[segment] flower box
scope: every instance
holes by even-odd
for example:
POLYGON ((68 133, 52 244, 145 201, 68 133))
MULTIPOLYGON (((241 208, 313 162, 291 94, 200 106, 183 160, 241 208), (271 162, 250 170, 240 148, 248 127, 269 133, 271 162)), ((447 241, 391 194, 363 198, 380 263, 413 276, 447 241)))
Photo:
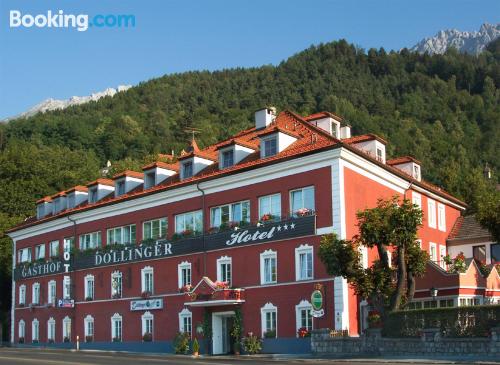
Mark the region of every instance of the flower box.
POLYGON ((86 336, 85 337, 85 342, 92 342, 93 340, 93 336, 88 335, 86 336))
POLYGON ((299 338, 301 338, 310 337, 311 335, 310 331, 306 328, 304 327, 302 327, 298 329, 297 334, 299 338))
POLYGON ((153 294, 149 291, 145 291, 141 293, 141 297, 145 299, 150 297, 153 294))
POLYGON ((152 334, 150 333, 144 333, 143 336, 143 341, 146 342, 151 342, 152 340, 152 334))

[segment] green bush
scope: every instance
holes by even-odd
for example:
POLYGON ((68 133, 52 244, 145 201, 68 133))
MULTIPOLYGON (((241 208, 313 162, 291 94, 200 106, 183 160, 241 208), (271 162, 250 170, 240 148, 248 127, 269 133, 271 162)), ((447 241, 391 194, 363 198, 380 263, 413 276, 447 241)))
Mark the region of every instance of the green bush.
POLYGON ((249 332, 246 337, 244 337, 242 341, 244 350, 250 355, 258 353, 262 350, 262 340, 253 334, 253 333, 249 332))
POLYGON ((183 332, 179 332, 175 337, 173 342, 174 348, 174 352, 177 354, 186 354, 189 352, 190 346, 189 347, 190 341, 190 337, 189 333, 183 332))
POLYGON ((446 337, 488 337, 490 333, 491 328, 500 326, 500 305, 488 305, 484 306, 478 306, 426 309, 421 310, 399 311, 388 313, 383 326, 383 335, 389 337, 419 337, 423 329, 430 328, 440 328, 441 336, 446 337))

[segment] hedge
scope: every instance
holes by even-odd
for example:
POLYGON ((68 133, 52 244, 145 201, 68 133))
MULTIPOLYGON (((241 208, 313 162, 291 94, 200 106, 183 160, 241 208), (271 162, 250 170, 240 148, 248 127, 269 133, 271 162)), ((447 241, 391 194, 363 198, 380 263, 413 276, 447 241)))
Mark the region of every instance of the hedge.
POLYGON ((456 307, 401 311, 392 312, 387 314, 383 326, 383 335, 387 337, 419 337, 423 329, 430 328, 440 328, 442 337, 489 337, 491 328, 500 326, 500 305, 486 305, 484 306, 456 307))

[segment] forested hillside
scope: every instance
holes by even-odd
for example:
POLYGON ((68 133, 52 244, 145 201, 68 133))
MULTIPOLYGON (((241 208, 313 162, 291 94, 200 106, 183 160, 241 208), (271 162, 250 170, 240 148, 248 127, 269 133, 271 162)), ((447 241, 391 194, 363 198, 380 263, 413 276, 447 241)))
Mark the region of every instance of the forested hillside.
POLYGON ((38 198, 96 177, 99 169, 108 159, 120 166, 138 166, 148 154, 181 150, 186 144, 187 136, 183 130, 187 126, 199 128, 204 132, 199 135, 200 145, 212 143, 251 125, 254 110, 265 105, 275 105, 280 110, 288 108, 303 115, 324 109, 344 116, 353 127, 353 133, 374 132, 389 140, 389 156, 411 154, 423 162, 423 174, 426 179, 441 186, 474 205, 475 190, 482 184, 481 173, 486 161, 495 172, 500 168, 500 112, 499 108, 500 62, 500 44, 498 40, 479 56, 470 56, 451 51, 443 55, 421 55, 407 51, 386 53, 383 49, 364 51, 342 41, 311 47, 276 66, 208 72, 192 72, 170 75, 145 82, 122 93, 83 105, 13 121, 0 127, 0 237, 3 251, 8 249, 8 240, 1 236, 4 229, 34 212, 34 202, 38 198))

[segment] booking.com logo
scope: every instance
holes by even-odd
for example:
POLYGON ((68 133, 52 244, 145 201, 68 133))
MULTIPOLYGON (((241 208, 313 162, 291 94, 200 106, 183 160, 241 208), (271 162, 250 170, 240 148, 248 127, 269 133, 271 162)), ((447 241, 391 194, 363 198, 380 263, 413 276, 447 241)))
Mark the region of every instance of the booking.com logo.
POLYGON ((42 28, 73 28, 81 32, 86 31, 91 27, 104 28, 131 27, 135 27, 136 20, 134 15, 99 14, 91 17, 87 14, 65 14, 63 10, 59 10, 55 12, 48 10, 46 14, 39 14, 35 15, 29 14, 24 14, 19 10, 10 10, 10 19, 9 23, 11 28, 16 28, 20 27, 29 28, 33 27, 42 28))

